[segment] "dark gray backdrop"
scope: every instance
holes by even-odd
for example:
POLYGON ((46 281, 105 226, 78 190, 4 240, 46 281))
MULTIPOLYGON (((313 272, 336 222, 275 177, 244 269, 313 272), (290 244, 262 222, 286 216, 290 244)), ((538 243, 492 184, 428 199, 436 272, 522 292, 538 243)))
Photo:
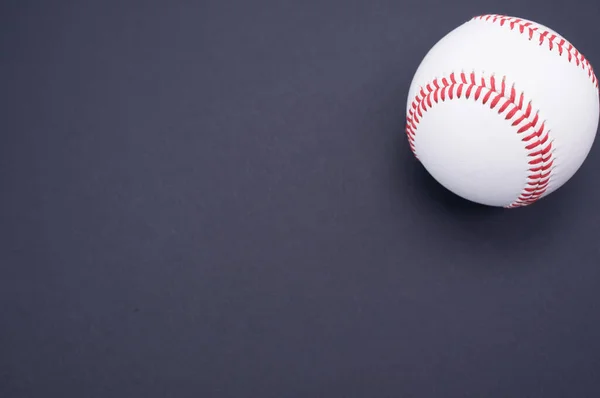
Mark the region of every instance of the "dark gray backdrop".
POLYGON ((1 112, 0 396, 4 398, 55 397, 192 397, 196 398, 405 397, 600 397, 600 272, 598 171, 600 154, 597 144, 580 172, 559 191, 530 208, 507 211, 471 205, 439 187, 412 158, 403 131, 405 101, 410 80, 424 54, 442 36, 476 14, 501 13, 532 19, 558 30, 586 54, 593 65, 600 65, 600 7, 596 1, 498 1, 298 0, 110 1, 12 1, 0 5, 1 112))

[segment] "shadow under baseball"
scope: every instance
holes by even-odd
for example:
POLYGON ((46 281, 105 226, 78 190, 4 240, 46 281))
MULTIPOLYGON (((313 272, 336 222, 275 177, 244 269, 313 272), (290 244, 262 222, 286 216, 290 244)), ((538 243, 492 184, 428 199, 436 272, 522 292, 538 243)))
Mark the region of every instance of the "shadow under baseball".
POLYGON ((510 255, 520 251, 523 260, 536 255, 537 248, 544 245, 547 239, 552 239, 557 229, 563 228, 565 223, 571 222, 564 216, 565 208, 572 206, 572 195, 563 195, 559 202, 556 193, 534 204, 523 208, 507 209, 482 205, 467 200, 446 189, 430 175, 419 161, 415 159, 407 144, 405 136, 398 137, 396 160, 396 192, 404 197, 408 197, 413 211, 419 217, 423 217, 429 225, 433 225, 436 230, 430 232, 434 235, 451 236, 469 243, 474 248, 482 245, 495 247, 499 255, 510 255))

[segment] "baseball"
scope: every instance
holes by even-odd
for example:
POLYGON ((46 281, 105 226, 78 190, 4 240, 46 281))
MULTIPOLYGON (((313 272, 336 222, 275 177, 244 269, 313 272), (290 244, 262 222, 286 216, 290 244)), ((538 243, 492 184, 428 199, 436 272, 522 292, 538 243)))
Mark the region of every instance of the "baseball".
POLYGON ((520 18, 497 15, 482 15, 474 18, 450 32, 431 48, 420 64, 411 83, 408 96, 406 133, 411 150, 432 177, 449 190, 465 199, 484 205, 511 208, 530 205, 560 188, 576 173, 589 153, 595 138, 599 120, 598 82, 589 62, 571 43, 554 31, 540 24, 520 18))

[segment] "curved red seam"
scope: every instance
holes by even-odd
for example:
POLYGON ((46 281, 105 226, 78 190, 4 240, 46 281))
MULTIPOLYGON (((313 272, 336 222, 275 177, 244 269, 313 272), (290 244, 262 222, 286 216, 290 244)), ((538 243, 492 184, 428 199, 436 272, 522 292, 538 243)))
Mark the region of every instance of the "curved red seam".
POLYGON ((491 14, 478 16, 471 18, 474 20, 480 20, 497 24, 501 26, 507 26, 511 30, 518 30, 519 33, 526 34, 529 40, 533 40, 534 35, 537 31, 539 35, 539 45, 541 46, 546 42, 549 50, 556 48, 560 56, 566 53, 568 62, 573 63, 584 70, 588 75, 594 85, 598 90, 598 80, 590 63, 583 54, 582 54, 570 43, 565 39, 555 34, 540 27, 535 23, 531 21, 526 21, 522 19, 503 15, 491 14))
POLYGON ((452 73, 448 76, 434 79, 432 82, 421 88, 412 102, 407 114, 406 132, 411 150, 417 158, 414 140, 421 119, 428 110, 438 103, 461 98, 472 99, 488 105, 489 109, 496 110, 498 114, 504 114, 504 119, 512 121, 511 125, 517 129, 517 134, 521 135, 530 159, 526 185, 516 200, 506 207, 517 207, 529 205, 540 199, 548 188, 553 164, 552 143, 549 139, 549 130, 545 127, 545 123, 540 121, 538 113, 534 111, 530 102, 525 102, 524 93, 517 93, 514 86, 508 87, 505 78, 498 79, 494 76, 487 78, 478 76, 473 72, 468 74, 463 72, 459 74, 452 73))

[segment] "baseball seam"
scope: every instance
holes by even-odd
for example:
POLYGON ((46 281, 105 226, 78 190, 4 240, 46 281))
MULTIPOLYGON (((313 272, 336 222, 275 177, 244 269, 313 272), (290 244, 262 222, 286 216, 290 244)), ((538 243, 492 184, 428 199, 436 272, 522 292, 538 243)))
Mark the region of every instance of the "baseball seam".
POLYGON ((548 50, 552 51, 556 50, 561 57, 565 54, 568 62, 573 63, 578 67, 585 71, 596 88, 598 89, 598 80, 591 65, 584 55, 579 52, 573 45, 564 38, 556 34, 542 28, 532 21, 526 21, 519 18, 493 14, 484 15, 473 17, 472 20, 479 20, 497 24, 502 27, 507 27, 511 30, 518 29, 519 34, 525 34, 531 41, 537 33, 539 46, 546 44, 548 50))
MULTIPOLYGON (((522 136, 528 158, 528 169, 526 177, 526 184, 515 201, 504 207, 510 208, 527 206, 539 200, 547 190, 552 176, 553 165, 556 160, 553 154, 553 143, 545 123, 539 116, 539 111, 533 111, 532 103, 525 101, 524 92, 517 93, 513 84, 509 89, 505 77, 498 79, 493 75, 488 77, 471 73, 462 72, 458 74, 452 73, 447 76, 436 78, 419 91, 412 102, 407 114, 406 132, 411 150, 418 160, 415 145, 415 137, 419 123, 425 112, 437 103, 464 97, 481 103, 500 114, 515 127, 518 135, 522 136)), ((494 23, 525 35, 531 41, 538 35, 538 45, 547 45, 548 50, 557 51, 559 56, 566 59, 584 71, 598 91, 598 81, 588 60, 570 43, 566 39, 544 29, 533 22, 514 17, 492 14, 473 17, 473 19, 494 23)))
POLYGON ((452 73, 446 77, 437 78, 421 89, 413 101, 407 115, 406 132, 410 147, 416 158, 415 137, 421 118, 432 107, 440 102, 463 98, 478 101, 501 115, 515 127, 525 145, 528 158, 528 170, 526 186, 521 192, 516 200, 507 206, 509 208, 526 206, 538 200, 545 193, 550 181, 552 168, 554 161, 552 152, 553 144, 549 137, 549 131, 544 121, 539 116, 539 112, 534 110, 531 102, 526 102, 524 92, 517 92, 514 85, 508 86, 505 76, 498 80, 494 75, 488 77, 482 76, 477 76, 475 72, 468 73, 462 72, 458 74, 452 73))

